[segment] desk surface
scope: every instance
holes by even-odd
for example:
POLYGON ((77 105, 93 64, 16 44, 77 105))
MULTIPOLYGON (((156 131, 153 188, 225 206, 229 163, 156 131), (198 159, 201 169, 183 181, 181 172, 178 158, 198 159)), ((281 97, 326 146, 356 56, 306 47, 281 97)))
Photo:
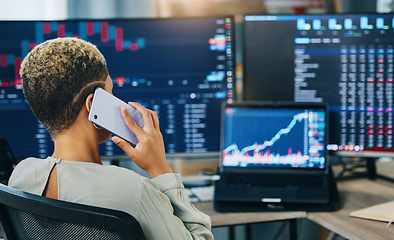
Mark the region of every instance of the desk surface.
POLYGON ((213 210, 213 202, 203 202, 193 203, 196 207, 211 217, 213 227, 253 223, 293 219, 300 218, 307 218, 323 227, 336 233, 346 238, 353 239, 364 239, 385 240, 394 238, 394 223, 386 228, 387 223, 350 217, 350 212, 381 203, 394 200, 394 183, 383 180, 379 180, 358 179, 356 180, 340 181, 338 184, 340 199, 342 205, 340 210, 335 212, 314 212, 308 213, 300 211, 296 212, 255 212, 223 213, 213 210))
POLYGON ((284 220, 300 218, 304 218, 307 216, 306 212, 299 211, 295 212, 250 212, 228 213, 222 213, 218 212, 213 209, 213 202, 198 202, 194 204, 197 208, 211 217, 213 227, 233 225, 253 223, 263 222, 284 220))
POLYGON ((386 227, 387 223, 350 217, 350 212, 388 201, 394 200, 394 184, 384 180, 374 180, 360 179, 358 180, 351 180, 338 182, 338 187, 342 208, 336 212, 324 212, 308 213, 307 218, 316 223, 346 238, 353 239, 370 239, 379 240, 394 239, 394 225, 390 225, 387 229, 386 227))

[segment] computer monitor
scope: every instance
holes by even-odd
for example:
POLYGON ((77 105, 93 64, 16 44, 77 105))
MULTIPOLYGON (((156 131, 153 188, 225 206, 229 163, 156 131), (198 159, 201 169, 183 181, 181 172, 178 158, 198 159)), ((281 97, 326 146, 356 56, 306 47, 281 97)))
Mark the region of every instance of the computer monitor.
POLYGON ((304 102, 325 102, 329 105, 330 123, 329 143, 328 149, 334 151, 338 150, 357 151, 367 150, 374 151, 393 151, 393 68, 394 44, 392 40, 394 36, 394 14, 358 14, 326 15, 250 15, 244 16, 244 90, 243 94, 245 100, 274 100, 304 102))
MULTIPOLYGON (((31 156, 43 158, 53 153, 53 142, 49 134, 41 123, 36 120, 24 98, 19 72, 21 61, 34 46, 48 39, 73 36, 89 41, 96 45, 106 58, 109 72, 114 82, 113 94, 125 101, 136 101, 158 113, 166 150, 170 154, 183 154, 212 153, 218 155, 220 138, 220 108, 224 101, 232 101, 233 97, 234 59, 233 54, 233 19, 229 17, 206 17, 202 18, 139 19, 117 20, 81 20, 59 21, 0 21, 0 137, 7 139, 18 159, 31 156)), ((122 150, 109 141, 100 146, 100 154, 104 156, 116 156, 124 154, 122 150)))

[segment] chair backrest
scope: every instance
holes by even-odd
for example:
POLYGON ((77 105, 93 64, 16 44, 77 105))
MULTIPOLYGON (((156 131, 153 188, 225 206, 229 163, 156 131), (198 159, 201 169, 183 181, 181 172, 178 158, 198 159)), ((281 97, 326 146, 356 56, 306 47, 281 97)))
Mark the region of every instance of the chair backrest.
POLYGON ((0 221, 3 232, 7 240, 22 239, 54 239, 58 240, 73 239, 98 239, 103 240, 116 239, 145 240, 141 227, 134 217, 124 212, 115 210, 85 205, 47 198, 17 190, 0 183, 0 221))

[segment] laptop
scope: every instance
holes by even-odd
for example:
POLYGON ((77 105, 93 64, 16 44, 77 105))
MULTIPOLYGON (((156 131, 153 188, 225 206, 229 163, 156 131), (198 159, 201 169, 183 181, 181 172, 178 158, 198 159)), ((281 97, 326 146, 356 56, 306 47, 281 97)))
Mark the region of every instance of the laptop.
POLYGON ((280 203, 326 203, 330 201, 329 166, 326 149, 328 129, 327 117, 327 106, 322 103, 267 102, 241 102, 243 103, 224 104, 222 112, 221 146, 222 150, 219 171, 220 179, 215 184, 214 201, 224 202, 265 203, 269 204, 280 203))
POLYGON ((17 163, 17 161, 6 139, 0 139, 0 183, 7 185, 10 176, 17 163))

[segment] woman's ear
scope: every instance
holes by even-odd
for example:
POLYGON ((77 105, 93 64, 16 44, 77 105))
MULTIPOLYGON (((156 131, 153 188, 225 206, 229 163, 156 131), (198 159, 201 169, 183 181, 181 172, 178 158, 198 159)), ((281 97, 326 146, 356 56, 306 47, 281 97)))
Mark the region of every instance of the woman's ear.
POLYGON ((92 104, 92 101, 94 94, 92 93, 88 95, 85 102, 85 106, 88 112, 89 112, 92 104))

